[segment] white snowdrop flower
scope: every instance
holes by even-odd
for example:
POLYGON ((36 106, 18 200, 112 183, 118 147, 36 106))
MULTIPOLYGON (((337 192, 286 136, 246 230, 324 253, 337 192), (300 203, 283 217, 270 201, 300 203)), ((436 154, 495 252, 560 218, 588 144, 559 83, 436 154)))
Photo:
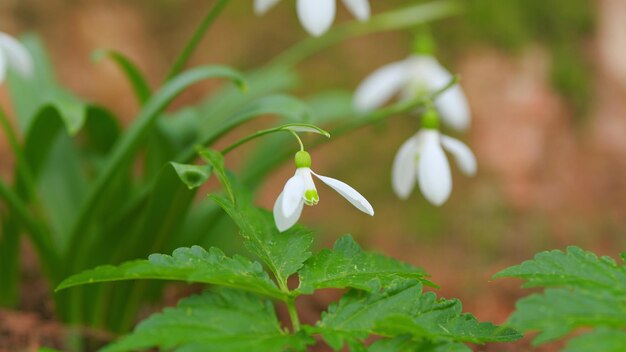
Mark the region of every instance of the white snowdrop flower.
MULTIPOLYGON (((319 36, 325 33, 330 27, 335 19, 336 9, 336 0, 297 0, 297 13, 301 23, 308 32, 312 35, 319 36)), ((348 9, 358 20, 363 21, 369 19, 371 10, 369 0, 341 0, 348 9)), ((257 15, 263 15, 281 0, 255 0, 254 5, 255 11, 257 15)))
POLYGON ((305 151, 301 151, 296 154, 295 158, 296 170, 295 175, 288 180, 283 190, 276 200, 273 211, 276 226, 281 232, 285 231, 295 225, 299 218, 305 204, 310 206, 315 205, 319 202, 319 197, 313 179, 313 175, 336 191, 358 209, 363 212, 371 216, 374 216, 374 210, 370 203, 358 192, 350 186, 343 182, 329 177, 318 175, 310 169, 311 163, 311 156, 305 151))
POLYGON ((477 170, 476 158, 467 145, 457 139, 443 135, 436 128, 424 128, 404 143, 396 154, 392 169, 392 185, 395 193, 402 199, 407 199, 413 191, 416 182, 424 196, 430 203, 439 206, 446 202, 452 190, 452 181, 450 167, 443 149, 445 149, 452 154, 462 172, 469 176, 475 175, 477 170))
MULTIPOLYGON (((409 58, 383 66, 374 72, 363 81, 357 89, 354 98, 354 104, 356 109, 363 112, 367 112, 380 107, 394 96, 399 95, 403 99, 414 99, 421 95, 433 93, 449 84, 453 78, 452 74, 445 69, 434 57, 427 55, 411 55, 409 58)), ((470 123, 470 112, 466 97, 460 85, 457 83, 438 96, 433 102, 445 124, 457 130, 466 130, 470 123)))
POLYGON ((28 51, 20 42, 9 35, 2 32, 0 32, 0 84, 3 83, 8 69, 12 69, 25 76, 31 75, 33 71, 33 64, 32 59, 28 51))

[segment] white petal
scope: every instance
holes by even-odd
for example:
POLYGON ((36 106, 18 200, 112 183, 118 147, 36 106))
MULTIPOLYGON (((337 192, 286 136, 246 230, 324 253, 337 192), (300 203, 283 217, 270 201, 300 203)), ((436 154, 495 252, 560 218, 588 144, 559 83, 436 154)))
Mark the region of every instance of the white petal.
POLYGON ((282 195, 282 203, 280 204, 283 217, 291 217, 298 207, 303 201, 303 197, 305 190, 305 183, 303 178, 297 173, 287 181, 283 190, 282 195))
POLYGON ((370 7, 369 0, 343 0, 344 4, 348 9, 357 19, 361 21, 365 21, 369 19, 371 10, 370 7))
POLYGON ((0 85, 3 83, 6 75, 6 60, 1 50, 0 51, 0 85))
POLYGON ((332 188, 349 201, 353 205, 358 209, 367 214, 373 217, 374 213, 373 207, 371 205, 360 193, 350 186, 343 182, 329 177, 323 176, 313 173, 317 177, 323 182, 327 185, 332 188))
POLYGON ((275 223, 280 232, 283 232, 290 228, 297 223, 302 211, 304 203, 301 201, 291 216, 285 217, 281 209, 281 205, 283 202, 283 193, 281 193, 277 199, 274 206, 273 211, 275 223))
POLYGON ((259 16, 263 15, 279 2, 281 0, 255 0, 254 5, 255 14, 259 16))
POLYGON ((297 10, 300 21, 306 30, 313 36, 320 36, 328 30, 334 21, 336 10, 336 0, 298 0, 297 5, 297 10))
POLYGON ((454 138, 442 135, 441 138, 441 143, 443 147, 451 153, 454 157, 458 165, 462 172, 469 176, 475 175, 477 170, 477 164, 476 159, 473 153, 467 145, 460 141, 454 138))
POLYGON ((416 183, 416 165, 418 153, 419 141, 419 134, 412 137, 403 144, 398 151, 393 162, 392 173, 392 186, 395 193, 402 199, 407 199, 410 195, 416 183))
POLYGON ((24 46, 18 41, 12 37, 4 33, 0 33, 0 50, 5 56, 7 66, 8 66, 25 76, 30 76, 33 71, 33 63, 30 54, 24 46))
POLYGON ((450 168, 444 152, 440 144, 439 132, 432 130, 430 131, 423 131, 422 147, 418 162, 418 180, 420 189, 427 200, 433 204, 439 206, 443 204, 449 198, 452 188, 452 184, 450 168))
POLYGON ((408 67, 408 61, 404 60, 386 65, 373 72, 360 84, 355 93, 353 102, 356 109, 363 112, 372 110, 381 106, 401 90, 403 86, 407 84, 409 76, 408 67))
POLYGON ((460 85, 456 84, 443 93, 436 99, 434 103, 441 116, 444 123, 453 128, 460 131, 464 131, 469 127, 471 118, 470 111, 467 100, 460 85))

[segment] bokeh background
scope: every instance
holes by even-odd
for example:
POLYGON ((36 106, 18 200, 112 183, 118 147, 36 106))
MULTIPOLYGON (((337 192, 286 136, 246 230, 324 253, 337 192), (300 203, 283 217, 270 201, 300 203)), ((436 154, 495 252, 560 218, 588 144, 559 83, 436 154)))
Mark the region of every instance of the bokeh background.
MULTIPOLYGON (((345 180, 364 194, 377 209, 375 218, 364 217, 330 190, 320 186, 321 205, 305 210, 302 222, 318 229, 319 245, 329 245, 343 233, 352 233, 364 246, 416 264, 432 274, 432 280, 441 285, 440 295, 462 299, 465 309, 480 319, 503 323, 514 308, 515 300, 531 291, 519 289, 520 282, 509 280, 489 281, 493 273, 531 257, 535 252, 573 245, 614 257, 626 248, 626 6, 624 0, 467 0, 465 14, 436 22, 428 28, 437 41, 439 60, 460 77, 472 109, 473 121, 469 133, 457 136, 469 144, 478 157, 479 175, 468 180, 455 169, 453 197, 441 208, 429 205, 417 191, 408 201, 397 200, 390 188, 390 167, 397 148, 420 127, 415 116, 400 116, 340 138, 313 151, 314 167, 319 173, 345 180)), ((169 66, 212 3, 204 0, 1 0, 0 5, 0 30, 13 34, 37 32, 48 47, 61 82, 82 97, 111 108, 128 125, 139 109, 122 74, 110 63, 93 63, 89 57, 96 48, 113 48, 133 58, 155 86, 164 78, 169 66)), ((247 71, 263 63, 306 36, 296 19, 293 1, 285 1, 261 19, 253 16, 251 0, 234 1, 206 37, 191 64, 219 63, 247 71)), ((353 90, 366 75, 382 65, 405 57, 411 50, 412 32, 408 31, 372 35, 352 40, 325 50, 298 67, 303 83, 294 94, 304 96, 324 90, 353 90)), ((53 338, 64 329, 53 322, 46 287, 41 281, 35 261, 25 245, 23 312, 0 312, 0 339, 13 339, 17 345, 28 347, 53 338)), ((292 170, 290 163, 268 178, 259 194, 259 203, 269 208, 292 170)), ((310 323, 334 295, 331 291, 299 304, 310 323)), ((175 107, 196 101, 216 87, 214 83, 196 87, 176 101, 175 107)), ((0 175, 8 178, 13 164, 5 140, 0 138, 0 175)), ((371 0, 374 13, 421 1, 371 0)), ((229 166, 236 170, 242 157, 254 149, 253 144, 229 159, 229 166)), ((487 346, 489 350, 528 350, 526 341, 508 346, 487 346)), ((206 239, 208 243, 229 243, 232 233, 206 239)), ((5 88, 0 89, 0 104, 10 106, 5 88)), ((352 20, 341 5, 338 22, 352 20)), ((241 136, 264 124, 243 127, 236 135, 241 136)), ((544 350, 554 350, 557 345, 548 345, 544 350)))

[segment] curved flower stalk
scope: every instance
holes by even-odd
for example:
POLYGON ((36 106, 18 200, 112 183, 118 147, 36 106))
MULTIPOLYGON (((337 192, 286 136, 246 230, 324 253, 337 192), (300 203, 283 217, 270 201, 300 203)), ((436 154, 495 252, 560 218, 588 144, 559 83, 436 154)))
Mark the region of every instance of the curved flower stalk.
POLYGON ((407 199, 413 191, 416 182, 424 196, 430 203, 439 206, 446 202, 452 192, 452 180, 450 168, 444 149, 453 155, 461 171, 468 176, 476 175, 477 167, 476 158, 468 146, 454 138, 441 134, 437 128, 437 117, 435 112, 431 110, 424 115, 424 128, 405 142, 400 148, 395 157, 392 169, 392 185, 395 193, 402 199, 407 199))
MULTIPOLYGON (((326 32, 331 26, 335 18, 336 10, 336 0, 297 0, 297 13, 301 23, 306 30, 313 36, 320 36, 326 32)), ((366 21, 370 16, 371 11, 369 3, 369 0, 341 0, 347 8, 359 21, 366 21)), ((255 0, 254 5, 255 11, 257 15, 263 15, 281 0, 255 0)))
POLYGON ((319 201, 319 197, 313 179, 313 175, 340 194, 359 210, 371 216, 374 216, 374 210, 370 203, 358 192, 355 189, 343 182, 329 177, 319 175, 311 170, 311 158, 308 152, 301 150, 296 154, 295 158, 296 170, 295 175, 288 180, 283 190, 278 197, 273 208, 273 212, 276 226, 282 232, 292 227, 298 220, 305 204, 311 206, 316 205, 319 201))
MULTIPOLYGON (((432 55, 412 55, 406 59, 385 65, 374 72, 363 81, 357 89, 354 98, 354 105, 358 111, 369 111, 380 107, 394 96, 400 95, 401 99, 414 99, 419 96, 433 93, 444 87, 453 79, 453 75, 442 66, 432 55)), ((461 131, 467 129, 470 123, 470 112, 466 97, 458 82, 442 93, 435 99, 434 103, 444 123, 453 128, 461 131)))
POLYGON ((4 82, 8 69, 12 69, 25 76, 31 75, 33 71, 33 64, 31 56, 25 47, 17 40, 6 33, 0 32, 0 85, 4 82))

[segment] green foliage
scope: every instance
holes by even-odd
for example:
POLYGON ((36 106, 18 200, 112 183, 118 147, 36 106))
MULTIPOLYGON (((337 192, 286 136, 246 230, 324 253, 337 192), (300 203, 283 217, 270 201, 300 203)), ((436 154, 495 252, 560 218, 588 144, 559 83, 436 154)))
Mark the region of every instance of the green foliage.
POLYGON ((103 352, 127 351, 157 347, 163 350, 190 351, 243 351, 281 351, 289 349, 303 350, 306 345, 311 343, 311 339, 303 334, 290 334, 281 327, 271 303, 256 296, 232 290, 221 290, 214 293, 206 293, 181 300, 175 308, 166 308, 163 313, 155 314, 138 325, 135 332, 104 348, 103 352))
POLYGON ((120 266, 103 266, 72 276, 64 281, 58 286, 57 290, 90 283, 143 279, 176 280, 192 283, 201 283, 212 284, 241 289, 276 298, 283 298, 284 294, 274 284, 258 262, 253 262, 241 256, 230 258, 217 248, 211 248, 208 252, 197 246, 189 248, 177 248, 171 256, 160 254, 152 254, 148 260, 140 260, 128 262, 120 266))
POLYGON ((564 337, 580 328, 589 328, 594 330, 569 341, 566 351, 617 350, 623 346, 626 326, 626 266, 617 264, 611 257, 598 257, 577 247, 568 247, 567 252, 555 251, 543 252, 536 255, 534 259, 504 270, 495 275, 495 278, 510 277, 525 279, 525 287, 550 287, 541 294, 534 294, 519 301, 513 314, 510 319, 511 325, 525 331, 540 331, 533 343, 538 345, 564 337), (601 340, 606 349, 586 349, 581 346, 588 346, 601 340))
MULTIPOLYGON (((422 270, 381 255, 363 251, 350 236, 340 237, 332 250, 323 250, 313 257, 309 250, 313 237, 309 231, 298 226, 279 234, 269 213, 252 205, 250 193, 230 176, 229 180, 236 202, 225 196, 211 195, 212 199, 222 207, 239 228, 247 249, 261 260, 273 275, 275 284, 260 264, 239 256, 230 259, 220 250, 213 248, 207 252, 198 247, 177 249, 172 256, 153 255, 147 260, 129 262, 117 267, 107 266, 87 271, 65 280, 57 289, 100 282, 139 279, 159 279, 206 283, 238 290, 219 291, 183 300, 178 307, 153 316, 139 325, 134 332, 107 347, 104 351, 117 351, 156 347, 179 350, 212 350, 209 344, 222 350, 237 351, 254 347, 256 351, 273 351, 288 348, 302 350, 319 335, 335 350, 341 350, 346 343, 355 351, 365 350, 365 341, 372 336, 389 338, 371 347, 374 351, 397 345, 436 351, 464 351, 462 342, 479 343, 513 341, 521 337, 515 330, 478 322, 472 315, 463 314, 459 300, 437 299, 435 293, 423 293, 423 282, 429 284, 422 270), (315 326, 300 326, 293 301, 304 294, 312 294, 316 289, 352 287, 337 303, 332 304, 315 326), (256 295, 272 298, 287 304, 294 328, 291 334, 279 325, 270 304, 256 295), (286 281, 296 273, 301 283, 300 289, 290 290, 286 281)), ((222 164, 215 162, 215 168, 223 168, 222 164)))
POLYGON ((425 274, 422 270, 379 254, 364 252, 351 236, 342 236, 335 244, 332 250, 325 249, 305 262, 303 268, 299 271, 300 283, 299 290, 304 293, 312 293, 315 289, 330 288, 355 288, 368 291, 375 291, 388 286, 398 279, 417 280, 431 284, 424 279, 425 274))

